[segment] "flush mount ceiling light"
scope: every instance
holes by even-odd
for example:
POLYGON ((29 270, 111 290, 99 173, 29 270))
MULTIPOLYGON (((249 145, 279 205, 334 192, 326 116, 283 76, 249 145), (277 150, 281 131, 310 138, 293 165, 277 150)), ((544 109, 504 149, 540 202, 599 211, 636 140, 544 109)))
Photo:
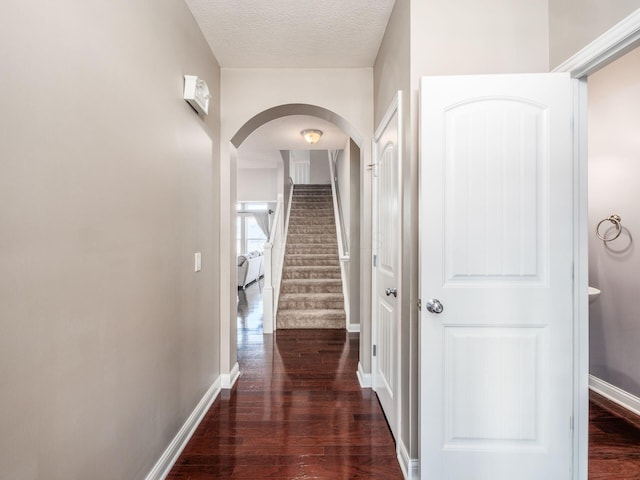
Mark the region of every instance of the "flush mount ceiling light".
POLYGON ((301 131, 301 134, 305 140, 306 141, 310 144, 314 144, 318 142, 320 139, 323 133, 321 130, 315 129, 306 129, 301 131))

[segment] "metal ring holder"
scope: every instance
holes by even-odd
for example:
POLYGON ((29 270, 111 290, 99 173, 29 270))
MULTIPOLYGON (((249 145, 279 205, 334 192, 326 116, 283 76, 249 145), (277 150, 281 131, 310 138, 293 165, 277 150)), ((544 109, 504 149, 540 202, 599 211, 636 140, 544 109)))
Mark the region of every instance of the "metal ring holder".
POLYGON ((622 232, 621 222, 621 218, 618 214, 613 214, 608 217, 602 220, 597 224, 596 230, 596 234, 599 239, 605 242, 611 241, 617 239, 622 232), (617 231, 610 237, 606 237, 606 231, 604 236, 600 234, 599 230, 602 224, 607 221, 613 223, 617 231))

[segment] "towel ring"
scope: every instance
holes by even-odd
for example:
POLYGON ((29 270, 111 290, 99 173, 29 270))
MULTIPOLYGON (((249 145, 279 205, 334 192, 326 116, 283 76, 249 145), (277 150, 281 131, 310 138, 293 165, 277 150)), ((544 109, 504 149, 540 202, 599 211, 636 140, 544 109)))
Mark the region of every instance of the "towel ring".
POLYGON ((611 241, 617 239, 620 235, 622 231, 621 222, 621 218, 618 214, 613 214, 608 217, 602 220, 597 224, 596 230, 596 234, 599 239, 605 242, 611 241), (613 223, 616 229, 616 231, 612 236, 608 237, 601 235, 599 231, 601 224, 607 221, 613 223))

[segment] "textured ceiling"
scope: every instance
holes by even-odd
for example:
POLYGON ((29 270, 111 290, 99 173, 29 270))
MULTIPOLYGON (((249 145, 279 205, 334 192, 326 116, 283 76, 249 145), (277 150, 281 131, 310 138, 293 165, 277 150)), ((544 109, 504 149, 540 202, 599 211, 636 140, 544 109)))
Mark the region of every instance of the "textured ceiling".
POLYGON ((315 117, 299 115, 293 115, 274 120, 265 124, 253 132, 242 144, 238 150, 238 168, 276 168, 281 159, 280 150, 341 149, 345 147, 348 137, 344 132, 331 123, 315 117), (313 128, 323 131, 323 135, 318 143, 311 146, 304 141, 300 133, 302 129, 313 128))
POLYGON ((395 0, 186 0, 204 35, 222 67, 311 68, 338 67, 369 67, 373 65, 395 0))

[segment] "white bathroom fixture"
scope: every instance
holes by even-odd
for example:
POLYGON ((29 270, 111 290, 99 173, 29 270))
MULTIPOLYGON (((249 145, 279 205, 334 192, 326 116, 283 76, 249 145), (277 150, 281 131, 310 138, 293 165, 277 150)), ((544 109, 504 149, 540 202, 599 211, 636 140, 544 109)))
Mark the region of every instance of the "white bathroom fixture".
POLYGON ((600 290, 594 287, 588 286, 588 291, 589 303, 593 302, 600 296, 601 292, 600 290))

